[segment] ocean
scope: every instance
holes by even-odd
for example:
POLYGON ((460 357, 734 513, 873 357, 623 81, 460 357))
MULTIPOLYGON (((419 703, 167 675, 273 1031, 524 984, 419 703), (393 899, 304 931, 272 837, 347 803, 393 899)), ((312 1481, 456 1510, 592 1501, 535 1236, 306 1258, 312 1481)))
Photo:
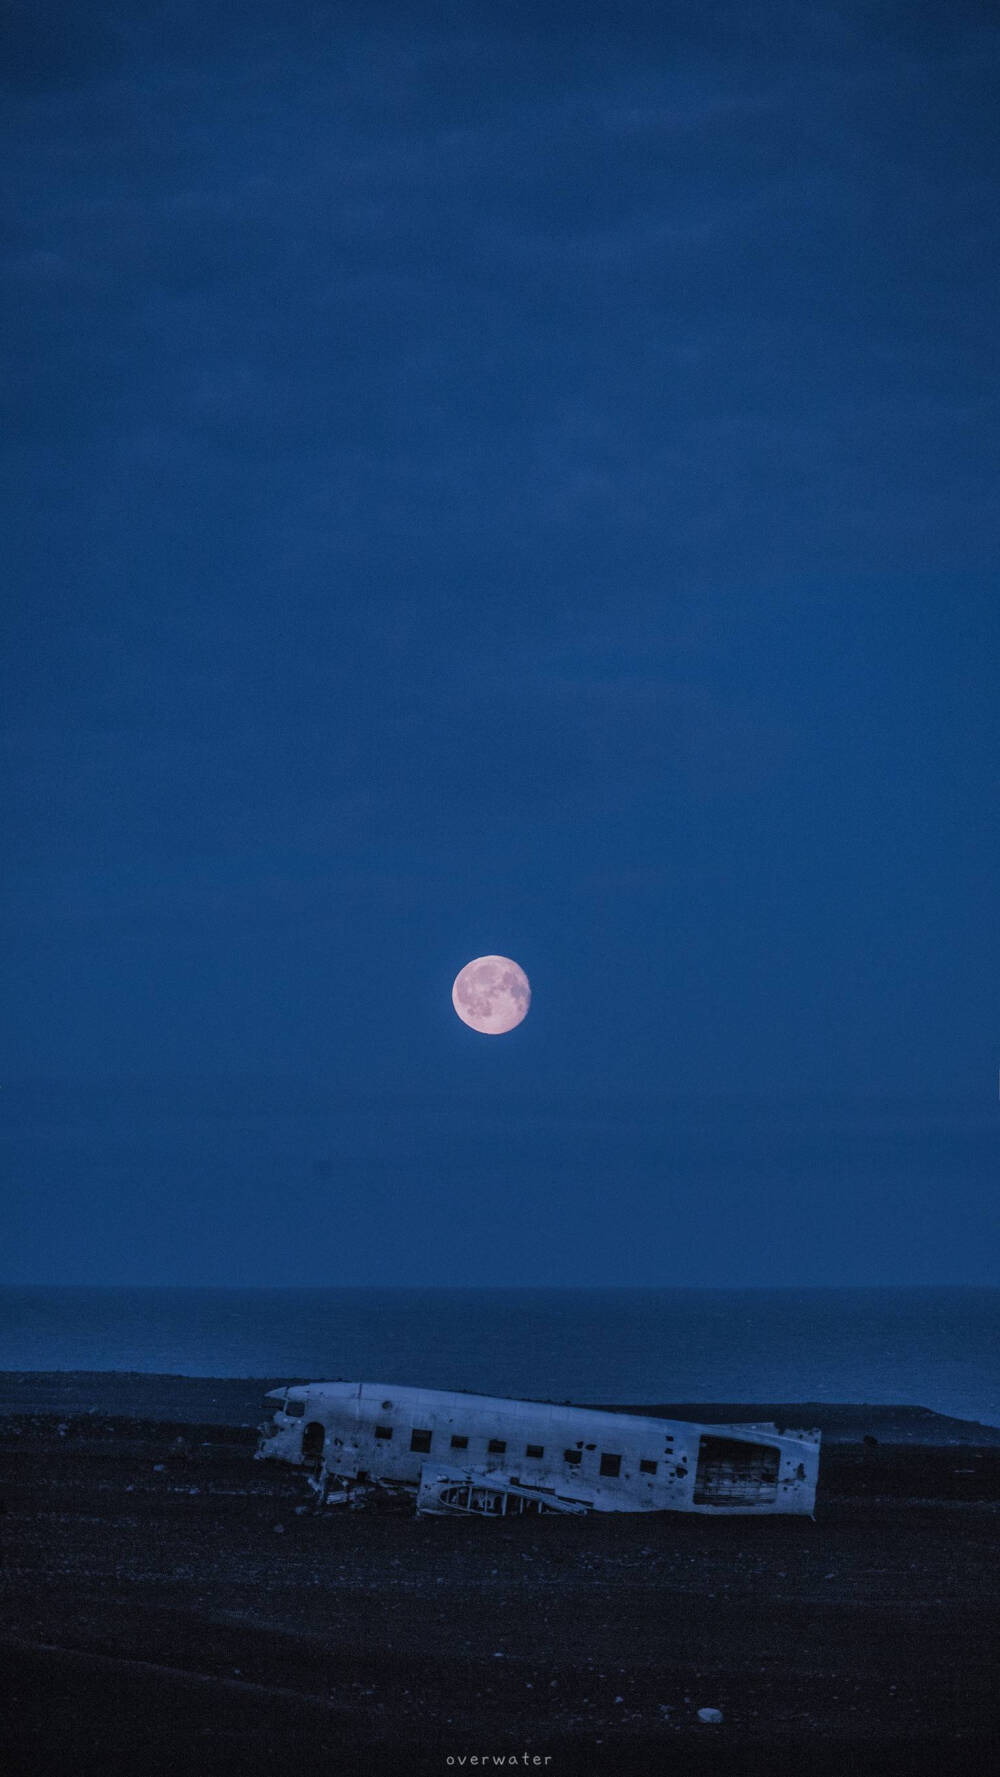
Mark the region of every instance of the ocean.
POLYGON ((662 1401, 837 1402, 920 1405, 950 1415, 1000 1426, 1000 1290, 978 1288, 800 1289, 282 1289, 21 1287, 0 1289, 0 1371, 105 1370, 196 1376, 350 1378, 544 1398, 645 1403, 662 1401))

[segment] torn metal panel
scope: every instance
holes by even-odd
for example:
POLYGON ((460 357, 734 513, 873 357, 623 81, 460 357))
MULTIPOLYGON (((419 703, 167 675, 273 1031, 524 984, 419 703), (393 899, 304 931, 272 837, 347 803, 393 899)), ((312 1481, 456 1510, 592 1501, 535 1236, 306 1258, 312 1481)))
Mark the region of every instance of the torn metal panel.
POLYGON ((721 1504, 772 1505, 777 1501, 780 1466, 780 1452, 776 1446, 703 1433, 699 1440, 699 1451, 692 1499, 695 1504, 721 1504))
POLYGON ((320 1382, 273 1390, 264 1404, 271 1418, 262 1428, 258 1456, 300 1465, 309 1473, 321 1498, 373 1486, 410 1493, 419 1511, 503 1516, 532 1510, 621 1512, 680 1511, 715 1515, 813 1512, 821 1435, 816 1431, 779 1432, 773 1424, 712 1426, 556 1404, 381 1384, 320 1382))
POLYGON ((591 1508, 583 1499, 558 1496, 552 1488, 524 1486, 512 1481, 498 1471, 447 1469, 424 1463, 415 1505, 419 1515, 508 1516, 551 1513, 582 1514, 591 1508))

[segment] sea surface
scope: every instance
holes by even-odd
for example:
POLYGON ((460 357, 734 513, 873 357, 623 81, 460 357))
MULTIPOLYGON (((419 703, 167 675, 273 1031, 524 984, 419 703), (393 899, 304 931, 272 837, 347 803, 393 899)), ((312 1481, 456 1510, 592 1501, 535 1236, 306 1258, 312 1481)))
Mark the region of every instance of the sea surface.
POLYGON ((558 1399, 651 1403, 662 1401, 835 1402, 919 1405, 955 1416, 1000 1426, 1000 1290, 976 1288, 752 1290, 618 1289, 281 1289, 21 1287, 0 1289, 0 1371, 105 1370, 198 1376, 348 1378, 558 1399))

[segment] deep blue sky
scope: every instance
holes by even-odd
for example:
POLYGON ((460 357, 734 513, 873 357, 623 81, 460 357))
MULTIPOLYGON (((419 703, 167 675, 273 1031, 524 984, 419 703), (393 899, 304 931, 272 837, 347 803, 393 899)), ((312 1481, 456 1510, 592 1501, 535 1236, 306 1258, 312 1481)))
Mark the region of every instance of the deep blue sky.
POLYGON ((9 1281, 676 1283, 990 1281, 996 1265, 1000 688, 996 389, 1000 32, 983 5, 605 5, 342 5, 23 2, 5 39, 4 498, 7 1006, 1 1054, 12 1231, 1 1266, 9 1281), (509 1038, 476 1038, 453 1017, 450 980, 468 957, 499 949, 524 964, 536 994, 529 1020, 509 1038))

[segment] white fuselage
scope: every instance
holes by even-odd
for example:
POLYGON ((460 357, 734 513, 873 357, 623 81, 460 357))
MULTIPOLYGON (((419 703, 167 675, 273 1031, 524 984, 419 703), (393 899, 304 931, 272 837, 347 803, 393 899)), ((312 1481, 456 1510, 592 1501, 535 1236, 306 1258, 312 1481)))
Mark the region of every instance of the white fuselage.
POLYGON ((326 1477, 348 1482, 370 1480, 426 1492, 430 1482, 446 1476, 503 1486, 600 1511, 678 1511, 712 1513, 811 1513, 814 1508, 819 1452, 818 1432, 779 1433, 773 1425, 704 1425, 573 1406, 375 1383, 317 1382, 272 1390, 266 1401, 273 1420, 263 1427, 258 1456, 311 1467, 326 1477))

